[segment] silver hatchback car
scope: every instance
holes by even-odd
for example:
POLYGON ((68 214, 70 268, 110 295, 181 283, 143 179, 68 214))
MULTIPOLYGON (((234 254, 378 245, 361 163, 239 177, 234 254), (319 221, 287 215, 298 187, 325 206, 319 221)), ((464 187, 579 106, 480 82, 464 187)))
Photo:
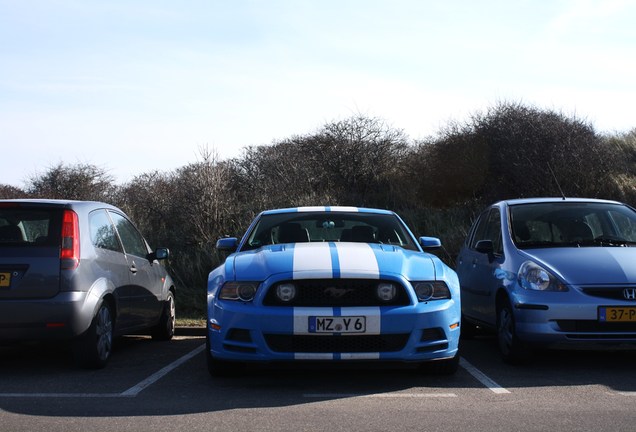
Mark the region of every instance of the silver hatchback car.
POLYGON ((167 340, 173 337, 175 325, 175 285, 159 261, 168 257, 168 250, 162 247, 152 251, 144 238, 123 212, 114 206, 98 202, 49 200, 0 200, 0 344, 36 340, 72 340, 76 360, 80 366, 103 368, 111 355, 113 338, 119 335, 150 331, 153 338, 167 340))

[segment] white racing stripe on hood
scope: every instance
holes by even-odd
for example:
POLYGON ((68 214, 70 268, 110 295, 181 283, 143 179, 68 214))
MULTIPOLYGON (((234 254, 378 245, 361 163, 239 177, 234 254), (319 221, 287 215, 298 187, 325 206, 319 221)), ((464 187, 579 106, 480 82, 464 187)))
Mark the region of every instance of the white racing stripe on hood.
POLYGON ((293 279, 333 278, 333 268, 329 243, 297 243, 294 245, 293 260, 293 279))
POLYGON ((359 277, 379 279, 379 266, 374 252, 370 245, 365 243, 336 243, 336 247, 338 255, 340 278, 352 278, 359 277))

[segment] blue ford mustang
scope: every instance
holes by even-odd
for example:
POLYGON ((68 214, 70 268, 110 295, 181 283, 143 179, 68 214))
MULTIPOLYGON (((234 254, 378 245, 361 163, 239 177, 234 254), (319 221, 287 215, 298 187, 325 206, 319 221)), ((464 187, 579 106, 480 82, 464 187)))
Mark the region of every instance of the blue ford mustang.
POLYGON ((460 316, 459 284, 456 273, 435 256, 423 250, 441 247, 440 240, 430 237, 420 237, 418 242, 403 221, 391 211, 346 207, 302 207, 267 211, 257 216, 242 239, 225 238, 218 241, 217 249, 231 252, 224 263, 209 274, 207 297, 207 356, 209 372, 214 375, 236 372, 238 366, 250 362, 297 361, 394 361, 428 363, 436 372, 449 374, 457 371, 460 316))

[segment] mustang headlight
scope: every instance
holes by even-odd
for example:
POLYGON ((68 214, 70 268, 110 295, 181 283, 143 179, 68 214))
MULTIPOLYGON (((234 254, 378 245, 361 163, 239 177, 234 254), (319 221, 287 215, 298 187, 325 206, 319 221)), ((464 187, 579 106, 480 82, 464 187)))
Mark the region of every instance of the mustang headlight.
POLYGON ((414 287, 418 300, 424 302, 424 301, 444 299, 451 299, 450 291, 448 287, 445 282, 441 281, 424 281, 422 282, 413 282, 414 287))
POLYGON ((541 266, 531 261, 525 261, 519 269, 518 278, 519 285, 525 289, 541 291, 567 291, 567 287, 563 284, 552 274, 541 266))
POLYGON ((286 303, 292 301, 296 297, 297 291, 295 284, 290 283, 283 283, 278 285, 275 290, 276 296, 280 301, 286 303))
POLYGON ((248 302, 253 300, 257 291, 259 283, 257 282, 229 282, 224 284, 220 291, 219 298, 225 300, 238 300, 248 302))
POLYGON ((385 282, 380 282, 377 287, 377 296, 381 301, 386 302, 392 301, 395 297, 397 293, 397 290, 395 285, 391 283, 385 282))

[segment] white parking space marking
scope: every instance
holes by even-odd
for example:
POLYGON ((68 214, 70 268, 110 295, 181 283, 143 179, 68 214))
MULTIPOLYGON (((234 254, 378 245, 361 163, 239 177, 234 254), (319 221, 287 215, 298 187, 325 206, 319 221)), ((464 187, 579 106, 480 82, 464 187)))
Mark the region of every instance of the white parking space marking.
POLYGON ((317 393, 315 394, 303 394, 303 398, 324 398, 328 399, 333 398, 350 398, 354 397, 369 398, 453 398, 458 396, 453 393, 389 393, 367 394, 360 394, 352 393, 354 394, 342 393, 317 393))
POLYGON ((623 396, 636 397, 636 392, 626 391, 628 392, 611 392, 608 394, 617 394, 623 396))
POLYGON ((121 393, 0 393, 0 398, 116 398, 123 397, 121 393))
POLYGON ((510 394, 511 392, 506 389, 502 387, 479 370, 468 362, 462 356, 460 359, 460 365, 485 386, 493 392, 497 394, 510 394))
POLYGON ((127 390, 121 393, 0 393, 0 397, 11 398, 118 398, 135 397, 146 388, 159 380, 166 375, 192 358, 205 350, 205 345, 201 345, 189 353, 183 356, 127 390))
POLYGON ((153 384, 173 370, 205 350, 205 345, 202 345, 165 367, 136 385, 120 394, 123 397, 135 396, 147 387, 153 384))

